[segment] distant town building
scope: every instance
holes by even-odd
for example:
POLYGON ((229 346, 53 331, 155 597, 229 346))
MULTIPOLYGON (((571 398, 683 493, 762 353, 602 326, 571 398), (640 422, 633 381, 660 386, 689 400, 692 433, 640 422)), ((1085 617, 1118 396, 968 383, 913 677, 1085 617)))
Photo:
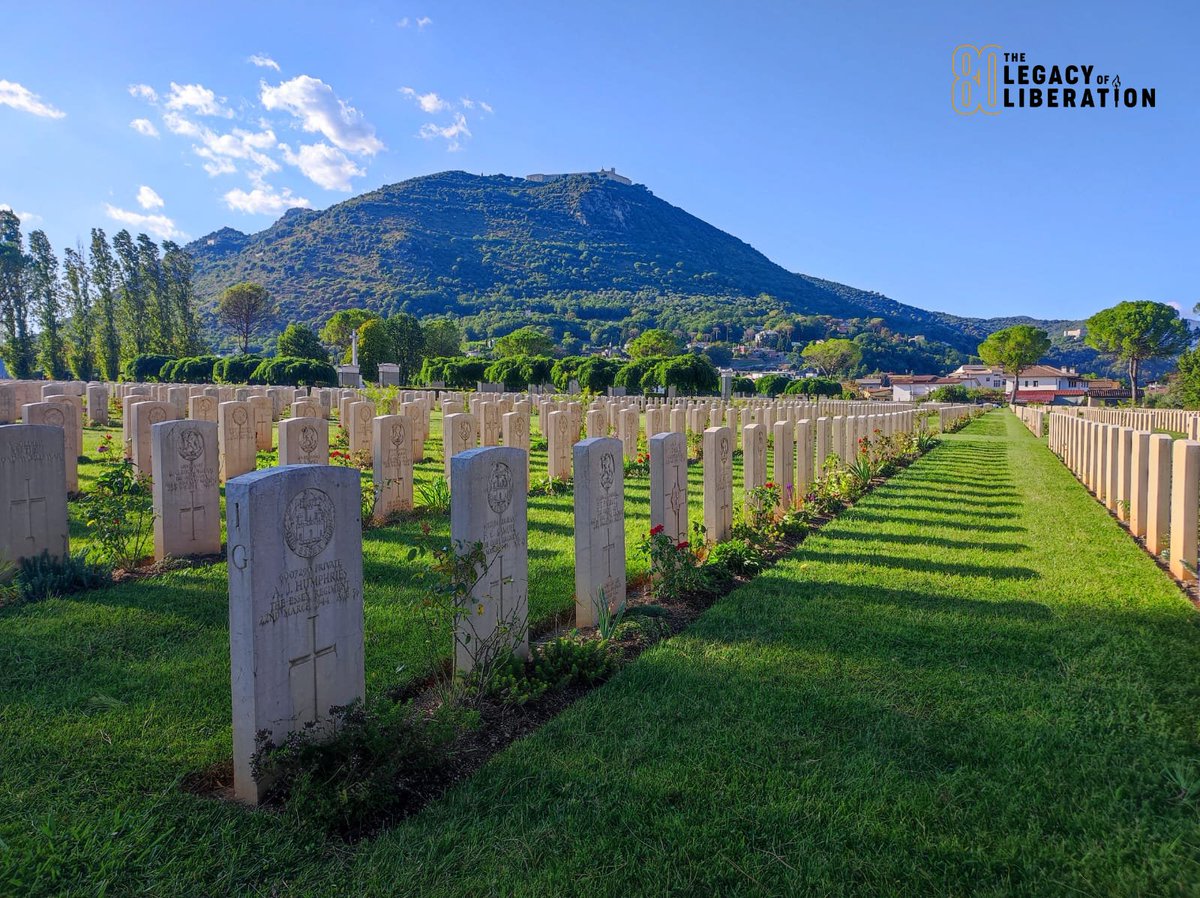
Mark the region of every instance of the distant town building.
POLYGON ((1063 331, 1063 337, 1078 340, 1082 339, 1086 331, 1085 327, 1079 326, 1081 327, 1068 328, 1063 331))
POLYGON ((550 174, 540 173, 526 175, 526 180, 538 183, 544 183, 566 177, 581 175, 595 175, 630 186, 633 182, 628 178, 618 174, 614 168, 602 169, 595 172, 579 172, 550 174))

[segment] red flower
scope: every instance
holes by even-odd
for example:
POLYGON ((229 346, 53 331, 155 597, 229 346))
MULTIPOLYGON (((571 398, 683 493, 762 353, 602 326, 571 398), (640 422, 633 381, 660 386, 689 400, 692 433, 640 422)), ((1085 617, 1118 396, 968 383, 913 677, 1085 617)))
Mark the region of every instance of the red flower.
POLYGON ((774 489, 775 485, 773 481, 767 481, 764 486, 769 489, 774 489))
POLYGON ((689 541, 684 541, 677 543, 676 548, 677 550, 681 550, 689 548, 689 541))
POLYGON ((662 525, 657 525, 650 530, 650 536, 656 536, 664 532, 666 526, 662 525))

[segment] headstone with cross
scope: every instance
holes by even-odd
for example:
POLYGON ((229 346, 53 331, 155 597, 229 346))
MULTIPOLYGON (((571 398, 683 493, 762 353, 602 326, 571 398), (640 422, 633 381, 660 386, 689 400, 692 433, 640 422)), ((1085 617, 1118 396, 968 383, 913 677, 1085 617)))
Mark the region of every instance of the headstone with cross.
POLYGON ((375 495, 374 516, 377 521, 382 521, 395 512, 413 509, 413 467, 411 449, 411 421, 406 414, 378 416, 373 421, 373 479, 375 495))
POLYGON ((650 464, 650 520, 652 528, 662 525, 666 535, 677 542, 688 540, 687 475, 687 441, 683 433, 671 431, 650 437, 649 444, 650 464))
POLYGON ((217 415, 218 399, 212 395, 202 394, 189 397, 188 417, 192 420, 217 423, 217 415))
POLYGON ((220 457, 220 474, 223 482, 233 478, 255 470, 257 459, 257 449, 252 407, 245 401, 221 402, 218 406, 218 441, 220 457))
POLYGON ((719 426, 705 429, 703 436, 703 518, 706 540, 710 542, 724 542, 730 538, 732 530, 733 486, 733 446, 732 431, 727 427, 719 426))
POLYGON ((68 402, 58 401, 63 398, 61 394, 52 394, 50 400, 25 404, 22 409, 22 422, 34 425, 48 425, 61 428, 64 432, 64 448, 65 482, 68 493, 75 493, 78 489, 78 457, 81 451, 82 431, 82 420, 76 414, 75 406, 68 402))
POLYGON ((87 414, 89 423, 96 426, 107 426, 109 415, 109 389, 105 384, 93 383, 86 386, 86 398, 87 414))
POLYGON ((150 476, 152 469, 153 446, 152 441, 152 426, 163 422, 174 420, 179 417, 173 403, 157 401, 145 401, 131 406, 131 423, 130 427, 133 465, 139 474, 150 476))
POLYGON ((549 413, 547 431, 547 474, 551 479, 567 480, 571 479, 571 452, 575 440, 572 436, 570 415, 569 411, 555 411, 549 413))
POLYGON ((529 467, 530 427, 530 417, 527 403, 516 403, 517 409, 502 416, 502 437, 504 445, 521 450, 525 457, 526 479, 528 483, 529 467))
POLYGON ((0 527, 0 559, 17 565, 24 558, 35 557, 46 551, 54 558, 61 559, 67 555, 69 544, 67 514, 67 482, 65 466, 65 430, 59 426, 36 424, 0 425, 0 527))
POLYGON ((451 480, 452 472, 451 461, 454 456, 470 449, 475 448, 477 436, 476 416, 468 413, 456 413, 445 416, 443 420, 443 447, 446 482, 451 480))
POLYGON ((271 783, 254 779, 251 763, 260 731, 278 745, 290 732, 306 728, 319 734, 333 726, 331 708, 348 704, 364 696, 361 500, 360 472, 347 467, 298 465, 266 469, 234 478, 226 486, 235 795, 240 800, 256 804, 271 783))
POLYGON ((578 442, 573 446, 575 534, 575 577, 576 625, 580 627, 596 626, 600 610, 606 605, 613 613, 624 605, 626 596, 625 532, 622 443, 616 438, 596 437, 578 442))
POLYGON ((293 417, 280 421, 278 429, 279 446, 278 457, 278 465, 317 464, 329 464, 329 423, 324 417, 314 416, 312 417, 293 417))
POLYGON ((525 471, 525 454, 519 448, 507 447, 472 448, 451 457, 451 537, 453 549, 461 555, 478 554, 475 584, 461 606, 455 630, 455 670, 470 672, 477 664, 514 650, 521 657, 528 657, 528 567, 527 500, 528 484, 525 471))
POLYGON ((217 423, 183 419, 155 423, 151 429, 151 467, 153 486, 155 558, 213 555, 220 552, 220 526, 217 423))

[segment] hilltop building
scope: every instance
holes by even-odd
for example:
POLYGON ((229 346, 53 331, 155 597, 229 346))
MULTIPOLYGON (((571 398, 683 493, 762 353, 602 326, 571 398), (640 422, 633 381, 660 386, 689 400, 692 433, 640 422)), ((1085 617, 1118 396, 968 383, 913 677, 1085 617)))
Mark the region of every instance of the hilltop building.
POLYGON ((562 178, 580 175, 594 175, 626 185, 632 185, 632 180, 617 173, 615 168, 601 169, 596 172, 581 172, 546 174, 542 173, 528 174, 526 180, 537 183, 545 183, 562 178))

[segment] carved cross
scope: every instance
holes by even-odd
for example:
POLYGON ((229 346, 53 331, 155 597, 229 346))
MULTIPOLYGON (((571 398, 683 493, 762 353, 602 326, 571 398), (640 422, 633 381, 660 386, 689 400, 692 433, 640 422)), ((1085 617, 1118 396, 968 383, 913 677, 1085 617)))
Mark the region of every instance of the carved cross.
POLYGON ((15 499, 11 501, 11 506, 15 515, 18 506, 24 506, 27 526, 27 534, 25 538, 32 541, 34 537, 32 525, 34 503, 41 503, 44 508, 47 501, 46 497, 33 497, 31 491, 31 480, 26 477, 25 484, 25 497, 22 499, 15 499))
POLYGON ((313 615, 308 618, 309 624, 309 650, 304 654, 289 660, 289 681, 292 696, 294 719, 306 722, 316 722, 321 712, 321 707, 319 703, 321 659, 331 656, 336 657, 336 642, 323 647, 318 647, 316 631, 317 615, 313 615))

